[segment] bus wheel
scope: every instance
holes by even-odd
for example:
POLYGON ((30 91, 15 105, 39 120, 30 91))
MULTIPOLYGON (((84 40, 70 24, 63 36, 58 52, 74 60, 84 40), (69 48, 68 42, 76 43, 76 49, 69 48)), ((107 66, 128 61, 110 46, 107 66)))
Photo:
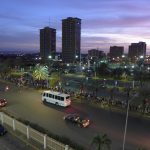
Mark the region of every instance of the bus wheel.
POLYGON ((55 105, 58 105, 58 102, 56 102, 55 105))

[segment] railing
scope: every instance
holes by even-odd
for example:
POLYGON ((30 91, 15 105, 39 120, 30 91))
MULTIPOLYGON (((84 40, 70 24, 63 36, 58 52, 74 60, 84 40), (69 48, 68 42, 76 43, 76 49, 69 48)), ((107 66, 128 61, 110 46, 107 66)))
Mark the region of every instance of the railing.
POLYGON ((26 125, 11 117, 7 115, 3 112, 0 112, 0 120, 2 124, 5 124, 13 128, 13 131, 18 131, 25 135, 29 140, 31 139, 37 142, 42 145, 43 145, 44 150, 45 149, 56 150, 73 150, 72 148, 67 145, 64 145, 64 144, 57 141, 47 136, 47 135, 40 132, 32 128, 27 125, 26 125))

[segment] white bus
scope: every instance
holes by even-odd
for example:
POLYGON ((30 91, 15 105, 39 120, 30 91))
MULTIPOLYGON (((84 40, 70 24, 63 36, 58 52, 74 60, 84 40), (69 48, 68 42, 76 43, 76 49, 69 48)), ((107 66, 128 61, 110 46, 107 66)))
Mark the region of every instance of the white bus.
POLYGON ((44 91, 42 94, 42 101, 45 102, 52 103, 56 105, 59 105, 65 107, 71 105, 71 101, 70 96, 69 94, 66 94, 58 92, 47 90, 49 91, 44 91))

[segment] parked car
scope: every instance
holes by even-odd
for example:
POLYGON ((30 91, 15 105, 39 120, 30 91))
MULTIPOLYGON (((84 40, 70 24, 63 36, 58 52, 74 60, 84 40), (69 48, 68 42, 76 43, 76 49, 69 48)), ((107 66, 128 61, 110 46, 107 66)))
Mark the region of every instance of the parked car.
POLYGON ((0 107, 6 106, 7 102, 6 99, 0 99, 0 107))
POLYGON ((4 128, 5 127, 0 124, 0 135, 3 135, 7 133, 6 129, 4 128))
POLYGON ((90 120, 83 117, 77 114, 69 114, 65 116, 64 115, 64 120, 73 124, 75 124, 79 126, 80 127, 84 127, 84 128, 89 126, 90 122, 90 120))

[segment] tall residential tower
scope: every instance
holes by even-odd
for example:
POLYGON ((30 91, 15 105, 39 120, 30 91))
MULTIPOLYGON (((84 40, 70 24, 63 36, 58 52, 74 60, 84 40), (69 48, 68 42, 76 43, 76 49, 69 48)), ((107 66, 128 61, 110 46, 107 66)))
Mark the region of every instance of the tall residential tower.
POLYGON ((51 27, 46 27, 42 29, 40 29, 40 54, 43 62, 46 62, 47 61, 49 56, 52 58, 54 58, 54 57, 56 50, 56 29, 50 28, 51 27))
POLYGON ((68 17, 67 19, 63 19, 62 22, 62 58, 63 62, 67 63, 71 63, 76 62, 80 60, 80 53, 81 37, 81 19, 77 18, 68 17))
POLYGON ((112 58, 122 57, 122 56, 124 53, 124 47, 120 46, 111 46, 110 49, 109 56, 112 58))
POLYGON ((137 57, 137 58, 141 56, 145 57, 146 55, 146 43, 144 42, 141 42, 137 43, 131 43, 131 45, 129 47, 128 57, 130 58, 134 58, 137 57))

